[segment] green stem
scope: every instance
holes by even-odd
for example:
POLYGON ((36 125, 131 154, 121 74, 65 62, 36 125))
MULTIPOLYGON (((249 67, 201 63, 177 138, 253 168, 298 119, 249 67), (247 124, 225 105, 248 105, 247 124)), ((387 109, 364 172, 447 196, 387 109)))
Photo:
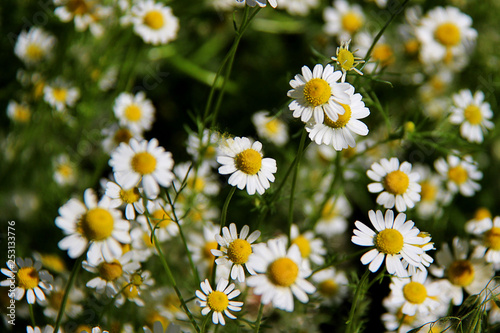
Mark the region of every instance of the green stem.
POLYGON ((254 332, 257 333, 259 332, 262 318, 264 305, 261 303, 259 307, 259 310, 254 332))
POLYGON ((33 309, 33 305, 29 303, 28 302, 29 308, 29 310, 31 321, 34 329, 36 326, 36 325, 33 309))
POLYGON ((357 286, 349 314, 349 315, 347 322, 346 321, 347 327, 345 332, 348 333, 354 332, 353 330, 354 318, 356 313, 357 303, 362 300, 361 299, 362 294, 364 294, 365 290, 365 285, 368 279, 370 272, 367 268, 366 270, 360 281, 357 286))
POLYGON ((297 154, 297 161, 294 166, 293 174, 292 179, 291 190, 289 203, 288 226, 288 235, 289 243, 291 243, 291 228, 293 221, 294 198, 296 182, 298 171, 299 166, 304 149, 304 146, 307 133, 305 130, 303 130, 297 154))
POLYGON ((83 253, 77 260, 74 265, 69 279, 67 283, 64 295, 61 304, 57 317, 55 326, 54 333, 58 333, 61 323, 64 312, 69 295, 69 293, 74 283, 76 277, 83 261, 87 254, 88 249, 90 244, 83 253))

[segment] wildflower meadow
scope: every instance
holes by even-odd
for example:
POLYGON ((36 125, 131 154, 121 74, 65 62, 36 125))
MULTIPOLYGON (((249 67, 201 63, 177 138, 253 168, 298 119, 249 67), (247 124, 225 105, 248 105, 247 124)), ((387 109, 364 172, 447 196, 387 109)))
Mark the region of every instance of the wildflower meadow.
POLYGON ((493 0, 100 0, 2 0, 0 7, 1 52, 0 127, 0 331, 37 333, 324 332, 340 333, 371 332, 500 332, 500 210, 500 135, 497 97, 500 93, 500 2, 493 0))

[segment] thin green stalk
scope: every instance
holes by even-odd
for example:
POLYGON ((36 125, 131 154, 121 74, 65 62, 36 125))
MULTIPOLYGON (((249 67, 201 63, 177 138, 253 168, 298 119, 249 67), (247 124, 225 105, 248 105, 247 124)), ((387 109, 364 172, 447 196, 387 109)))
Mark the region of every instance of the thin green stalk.
POLYGON ((35 326, 36 328, 36 324, 33 310, 33 305, 30 303, 28 303, 29 307, 30 318, 34 329, 35 326))
POLYGON ((261 303, 259 307, 259 310, 257 320, 255 326, 254 332, 257 333, 259 332, 262 318, 264 305, 261 303))
POLYGON ((290 242, 291 228, 293 221, 294 198, 296 182, 298 171, 299 166, 304 149, 305 140, 307 132, 303 130, 297 154, 297 161, 294 167, 294 171, 293 172, 291 188, 289 204, 288 225, 288 232, 289 244, 290 242))
POLYGON ((364 294, 365 288, 370 272, 367 268, 366 270, 360 281, 357 286, 349 314, 348 321, 347 319, 346 325, 347 323, 346 333, 352 333, 354 328, 353 323, 354 325, 354 319, 358 302, 362 300, 362 294, 364 294))
POLYGON ((69 279, 67 283, 64 295, 61 304, 57 317, 55 326, 54 331, 54 333, 58 333, 61 323, 64 312, 69 295, 69 293, 74 283, 76 277, 81 266, 82 262, 86 256, 88 250, 88 246, 87 248, 83 253, 77 260, 74 265, 69 279))

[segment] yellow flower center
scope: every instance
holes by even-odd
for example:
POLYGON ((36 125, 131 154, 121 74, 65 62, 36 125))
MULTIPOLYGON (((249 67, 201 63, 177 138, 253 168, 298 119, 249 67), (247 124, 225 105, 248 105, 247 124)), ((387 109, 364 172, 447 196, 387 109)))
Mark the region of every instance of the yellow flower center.
POLYGON ((304 87, 303 94, 304 92, 304 97, 310 104, 314 106, 318 106, 327 103, 330 98, 332 93, 331 88, 327 81, 319 78, 313 78, 306 83, 304 87))
POLYGON ((130 279, 130 283, 134 285, 135 286, 139 286, 143 285, 144 280, 140 273, 133 273, 130 279))
POLYGON ((383 184, 385 189, 392 194, 397 195, 401 195, 407 191, 409 184, 409 178, 407 174, 400 170, 396 170, 391 172, 384 177, 383 184))
POLYGON ((65 262, 58 256, 57 255, 47 254, 42 254, 41 257, 42 263, 44 267, 57 272, 60 273, 66 270, 65 262))
POLYGON ((129 129, 118 129, 115 133, 113 139, 114 143, 118 145, 123 142, 126 143, 130 142, 129 141, 133 136, 129 129))
POLYGON ((331 297, 337 294, 339 287, 338 289, 338 285, 333 279, 329 279, 321 282, 318 286, 318 291, 323 295, 327 297, 331 297))
POLYGON ((298 237, 293 240, 292 244, 296 244, 299 248, 300 251, 303 258, 308 258, 311 252, 311 247, 310 243, 308 239, 302 235, 299 235, 298 237))
POLYGON ((298 276, 299 272, 299 267, 294 261, 286 257, 277 259, 270 264, 267 270, 267 275, 270 281, 274 284, 278 286, 284 287, 288 287, 292 285, 296 280, 298 276))
POLYGON ((190 177, 187 181, 187 186, 192 189, 193 189, 197 192, 201 192, 203 191, 205 187, 205 183, 202 177, 197 176, 195 180, 194 177, 190 177))
POLYGON ((443 45, 449 47, 457 45, 461 39, 460 30, 455 23, 447 22, 442 24, 437 27, 434 33, 435 39, 443 45))
POLYGON ((342 26, 345 30, 351 34, 355 33, 356 31, 360 29, 363 23, 362 18, 356 13, 352 11, 351 11, 343 15, 341 22, 342 22, 342 26))
POLYGON ((472 125, 479 125, 483 119, 480 108, 478 106, 471 104, 466 107, 464 111, 464 116, 467 121, 472 125))
POLYGON ((457 260, 452 263, 448 269, 448 278, 450 282, 461 287, 465 287, 471 284, 474 279, 475 273, 474 268, 469 260, 457 260))
POLYGON ((250 148, 245 150, 238 154, 235 158, 235 164, 237 169, 247 174, 253 175, 258 173, 261 167, 262 163, 262 157, 260 153, 255 150, 250 148))
POLYGON ((343 107, 345 111, 343 115, 339 115, 337 121, 333 121, 325 114, 324 120, 324 124, 332 128, 342 128, 346 126, 350 119, 352 114, 351 110, 349 105, 341 104, 343 107))
POLYGON ((277 134, 279 130, 279 127, 280 123, 278 119, 272 119, 265 124, 265 128, 269 133, 273 134, 277 134))
POLYGON ((172 294, 167 294, 163 299, 162 303, 164 307, 165 307, 171 311, 173 313, 175 313, 181 311, 180 306, 181 308, 181 303, 176 295, 172 294))
POLYGON ((322 218, 325 219, 329 220, 334 218, 334 217, 338 215, 338 214, 335 208, 333 200, 328 200, 325 204, 322 210, 321 215, 322 218))
POLYGON ((417 39, 411 39, 407 41, 404 46, 405 48, 405 52, 410 55, 414 55, 418 52, 420 45, 417 39))
POLYGON ((434 201, 436 197, 438 188, 432 184, 432 183, 428 181, 424 181, 420 183, 421 187, 421 201, 434 201))
POLYGON ((30 44, 29 44, 26 50, 26 54, 28 58, 34 61, 38 61, 42 58, 43 54, 43 50, 42 49, 38 44, 32 43, 30 44))
POLYGON ((416 318, 416 315, 410 316, 402 313, 402 308, 401 308, 397 311, 396 315, 397 319, 403 323, 407 325, 412 325, 414 322, 416 318))
POLYGON ((251 246, 249 242, 245 240, 241 239, 236 239, 230 243, 227 250, 227 256, 233 263, 238 264, 243 264, 247 262, 249 257, 252 252, 251 246))
POLYGON ((455 183, 459 185, 460 185, 467 181, 468 177, 468 173, 467 172, 462 166, 458 165, 458 166, 453 167, 448 170, 448 178, 455 183))
POLYGON ((70 0, 67 5, 68 10, 75 15, 82 15, 87 13, 90 11, 91 5, 84 0, 70 0))
POLYGON ((162 209, 157 209, 159 210, 155 210, 151 215, 154 220, 154 223, 158 225, 160 228, 166 227, 173 221, 167 213, 162 209))
MULTIPOLYGON (((139 293, 139 291, 136 285, 132 284, 131 284, 127 286, 123 291, 124 296, 128 298, 128 299, 132 299, 137 297, 139 293)), ((128 284, 125 282, 124 282, 122 287, 123 287, 128 284)))
POLYGON ((204 151, 203 155, 205 158, 206 159, 211 159, 215 156, 216 152, 216 150, 214 146, 208 146, 204 151))
POLYGON ((493 227, 493 228, 485 232, 484 237, 484 242, 487 247, 496 251, 500 250, 500 228, 498 227, 493 227))
POLYGON ((33 93, 34 97, 37 101, 43 94, 43 93, 45 86, 45 82, 42 80, 40 80, 35 83, 34 82, 33 93))
POLYGON ((167 328, 170 323, 170 321, 165 317, 161 315, 157 312, 156 311, 151 314, 150 314, 146 317, 146 321, 150 327, 151 329, 156 321, 157 323, 157 321, 161 323, 163 328, 167 328))
POLYGON ((67 163, 62 163, 64 164, 60 164, 57 168, 58 173, 62 175, 64 178, 68 178, 72 176, 73 174, 73 170, 71 166, 67 163))
POLYGON ((53 91, 53 95, 54 99, 58 102, 65 102, 66 100, 67 93, 67 89, 63 88, 54 88, 53 91))
POLYGON ((394 62, 393 53, 393 51, 391 47, 387 44, 381 44, 379 45, 378 45, 374 48, 372 53, 372 57, 375 61, 379 61, 381 66, 385 66, 389 65, 394 62))
POLYGON ((80 324, 74 332, 81 333, 90 333, 92 332, 92 328, 88 325, 86 325, 82 324, 81 326, 80 324))
POLYGON ((135 104, 130 104, 132 105, 127 106, 125 110, 124 109, 124 114, 125 116, 129 121, 136 122, 141 119, 142 113, 141 108, 135 104))
POLYGON ((39 276, 37 270, 33 267, 23 267, 18 270, 17 275, 17 280, 19 287, 28 290, 28 289, 32 289, 38 286, 39 280, 39 276))
POLYGON ((337 56, 337 61, 340 65, 343 70, 346 71, 350 70, 353 67, 354 63, 354 57, 353 53, 346 49, 342 48, 341 48, 337 56))
POLYGON ((381 252, 387 254, 396 254, 400 252, 404 244, 404 240, 402 234, 398 230, 392 229, 385 229, 376 235, 374 242, 377 249, 381 252))
POLYGON ((131 165, 133 169, 133 170, 142 175, 144 175, 152 173, 156 168, 157 159, 151 154, 147 152, 141 152, 134 155, 131 161, 131 165))
POLYGON ((212 242, 206 242, 204 245, 202 253, 204 258, 208 260, 212 260, 214 259, 214 255, 211 252, 211 250, 213 250, 217 249, 218 245, 219 244, 215 241, 210 241, 212 242))
POLYGON ((140 200, 140 193, 137 187, 134 187, 134 188, 127 190, 121 189, 120 192, 120 197, 122 200, 124 202, 128 204, 132 204, 140 200))
MULTIPOLYGON (((60 309, 61 304, 63 299, 64 293, 63 291, 52 291, 48 300, 51 307, 57 310, 60 309)), ((67 302, 67 307, 69 304, 70 300, 68 297, 67 302)))
POLYGON ((114 260, 116 261, 110 262, 102 262, 98 267, 98 269, 100 277, 107 281, 113 281, 122 276, 123 271, 122 266, 119 261, 114 260))
POLYGON ((220 291, 212 291, 207 297, 207 304, 210 309, 216 312, 221 312, 227 309, 229 302, 228 298, 226 294, 220 291))
POLYGON ((490 218, 492 217, 491 212, 486 208, 482 207, 478 209, 477 209, 475 213, 474 218, 476 220, 481 220, 486 218, 490 218))
POLYGON ((109 211, 105 209, 99 207, 90 210, 81 217, 80 226, 84 236, 89 240, 95 240, 99 241, 108 238, 111 234, 113 230, 114 225, 114 221, 113 217, 109 211))
POLYGON ((403 287, 403 294, 406 300, 411 303, 416 304, 420 304, 424 302, 427 297, 427 294, 426 287, 422 284, 418 282, 410 282, 403 287))
POLYGON ((144 233, 143 236, 143 241, 146 246, 150 247, 154 246, 153 245, 150 235, 148 233, 144 233))
POLYGON ((144 24, 151 28, 152 29, 156 30, 161 29, 164 25, 164 18, 162 14, 159 10, 153 10, 149 12, 144 16, 144 24))

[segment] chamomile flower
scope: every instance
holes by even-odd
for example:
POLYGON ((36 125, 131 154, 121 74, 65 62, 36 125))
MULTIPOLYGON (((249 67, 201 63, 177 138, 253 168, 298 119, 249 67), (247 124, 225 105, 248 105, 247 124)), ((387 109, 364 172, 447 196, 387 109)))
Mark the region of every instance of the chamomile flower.
POLYGON ((477 163, 475 163, 471 156, 467 155, 462 158, 462 159, 454 155, 448 155, 446 161, 444 158, 440 158, 434 162, 434 166, 437 172, 445 179, 448 191, 453 194, 459 192, 464 196, 469 197, 473 196, 475 192, 480 190, 481 186, 476 181, 482 179, 482 172, 477 170, 477 163))
POLYGON ((54 173, 53 177, 57 184, 62 185, 60 186, 67 185, 71 185, 75 183, 76 179, 76 167, 72 161, 71 162, 67 155, 63 154, 58 156, 54 160, 54 173))
POLYGON ((380 193, 377 198, 377 203, 387 208, 392 208, 395 206, 397 211, 404 212, 408 208, 413 208, 416 202, 420 201, 421 197, 420 195, 421 187, 418 183, 419 179, 419 174, 412 171, 412 165, 406 161, 401 164, 397 158, 394 157, 389 160, 384 158, 379 161, 372 164, 371 169, 367 171, 368 177, 376 182, 368 184, 369 193, 380 193))
POLYGON ((489 218, 485 218, 476 223, 472 229, 469 223, 469 230, 473 231, 473 234, 481 238, 480 240, 472 242, 475 246, 472 256, 474 257, 483 258, 489 263, 493 264, 495 268, 500 268, 500 216, 497 216, 493 219, 489 218))
POLYGON ((31 118, 32 112, 29 106, 25 103, 18 103, 15 101, 11 100, 8 105, 7 108, 7 116, 13 121, 19 123, 27 123, 29 122, 31 118))
POLYGON ((312 275, 312 279, 317 287, 317 291, 320 295, 322 299, 322 304, 329 306, 334 304, 338 305, 345 299, 349 291, 349 282, 345 273, 341 271, 337 271, 334 267, 330 267, 319 271, 312 275))
MULTIPOLYGON (((67 281, 60 276, 55 278, 50 294, 46 295, 47 304, 43 311, 45 316, 55 321, 58 315, 66 291, 65 289, 67 281)), ((86 298, 86 294, 79 288, 73 286, 69 292, 66 303, 63 319, 74 318, 81 314, 83 310, 82 301, 86 298)))
MULTIPOLYGON (((163 242, 175 236, 179 233, 179 228, 177 224, 173 213, 169 205, 162 199, 159 198, 154 201, 148 201, 146 207, 149 214, 149 223, 148 222, 148 218, 144 215, 140 215, 137 220, 144 230, 149 232, 149 236, 151 234, 151 230, 149 224, 155 229, 154 233, 159 242, 163 242)), ((176 209, 176 216, 182 216, 182 213, 176 209)))
POLYGON ((319 4, 319 0, 278 0, 278 8, 285 9, 288 13, 292 15, 305 16, 309 14, 311 9, 317 8, 319 4))
POLYGON ((129 233, 130 223, 122 218, 121 212, 115 209, 110 208, 110 198, 104 195, 98 203, 97 197, 92 189, 87 189, 84 193, 84 203, 75 198, 71 199, 59 209, 59 216, 54 220, 57 227, 61 228, 66 236, 58 243, 59 248, 63 250, 68 250, 68 254, 70 258, 76 258, 83 254, 89 245, 87 259, 93 262, 101 256, 109 261, 122 255, 122 249, 120 243, 125 244, 129 244, 131 240, 129 233))
POLYGON ((158 140, 154 138, 149 141, 144 140, 139 141, 135 139, 131 139, 128 144, 121 143, 119 147, 112 152, 109 164, 113 169, 115 180, 125 188, 129 189, 141 183, 145 193, 149 199, 153 199, 157 197, 160 191, 159 185, 169 187, 174 177, 172 170, 174 162, 172 158, 172 154, 159 145, 158 140))
POLYGON ((80 91, 77 87, 72 87, 67 83, 61 80, 62 79, 57 79, 54 83, 49 85, 45 85, 43 90, 44 94, 44 100, 58 111, 61 112, 66 110, 66 107, 73 107, 76 103, 80 96, 80 91))
POLYGON ((280 147, 284 145, 288 142, 288 129, 285 123, 277 117, 268 116, 268 112, 264 111, 259 111, 252 115, 252 121, 256 129, 258 136, 267 140, 271 142, 280 147))
MULTIPOLYGON (((350 204, 345 197, 340 195, 341 196, 333 196, 328 199, 323 207, 319 218, 314 229, 316 233, 328 237, 341 234, 347 229, 348 224, 347 219, 352 214, 352 209, 350 204)), ((315 198, 316 205, 320 204, 324 195, 317 195, 315 198)))
POLYGON ((354 35, 362 28, 365 22, 365 17, 360 5, 350 5, 346 0, 337 0, 333 2, 333 7, 326 7, 323 13, 323 17, 325 21, 324 31, 328 34, 333 36, 337 36, 339 41, 349 40, 354 35))
POLYGON ((445 192, 442 180, 440 176, 432 171, 429 166, 421 164, 415 164, 413 167, 414 172, 418 173, 420 177, 419 183, 421 187, 420 196, 421 194, 421 199, 416 208, 418 215, 426 219, 434 216, 440 216, 443 211, 443 206, 448 204, 452 197, 445 192))
POLYGON ((450 122, 454 124, 460 124, 460 132, 461 136, 471 142, 479 143, 483 142, 483 133, 486 133, 488 129, 490 130, 494 128, 494 123, 489 120, 493 117, 493 113, 488 102, 484 102, 484 93, 481 91, 476 91, 473 96, 471 91, 465 89, 452 96, 454 103, 453 107, 451 109, 452 113, 450 117, 450 122))
POLYGON ((208 196, 213 196, 219 194, 220 186, 219 180, 215 176, 208 163, 203 161, 195 172, 192 162, 184 162, 176 165, 173 171, 176 176, 174 183, 177 189, 181 189, 182 182, 185 182, 185 186, 181 194, 186 196, 202 194, 208 196))
POLYGON ((54 0, 54 3, 57 7, 54 12, 57 17, 63 22, 67 22, 74 20, 76 31, 86 31, 90 26, 90 30, 94 36, 99 37, 103 34, 104 29, 99 22, 110 15, 112 11, 111 7, 107 7, 90 0, 54 0))
POLYGON ((215 262, 220 265, 232 264, 231 273, 231 279, 238 279, 239 282, 245 282, 245 271, 243 265, 250 274, 256 274, 249 262, 249 260, 253 252, 252 245, 260 236, 260 231, 256 230, 249 235, 249 228, 246 224, 241 230, 238 236, 236 225, 232 222, 229 227, 230 228, 224 227, 222 231, 223 236, 215 235, 215 238, 220 246, 220 250, 214 249, 210 251, 214 256, 218 257, 215 262))
POLYGON ((266 243, 257 244, 254 248, 254 255, 251 259, 252 266, 258 274, 247 277, 247 285, 254 288, 253 293, 257 295, 261 295, 261 304, 267 304, 272 303, 273 307, 287 311, 292 312, 294 308, 294 304, 293 295, 302 303, 307 303, 309 299, 307 295, 315 292, 316 288, 306 279, 311 273, 309 266, 303 259, 298 246, 293 243, 287 251, 286 246, 286 239, 280 238, 270 240, 266 243))
POLYGON ((104 128, 102 131, 102 135, 105 137, 102 143, 103 148, 106 153, 110 153, 119 146, 122 142, 128 145, 130 139, 134 138, 139 141, 143 140, 143 137, 141 133, 133 133, 129 128, 121 127, 115 124, 108 128, 104 128))
POLYGON ((369 131, 367 126, 360 120, 368 116, 371 113, 362 100, 362 96, 358 93, 354 94, 354 87, 350 86, 345 92, 350 96, 350 103, 341 105, 344 110, 343 114, 338 115, 337 119, 333 120, 324 112, 324 121, 318 124, 312 117, 306 125, 306 129, 309 133, 309 138, 317 144, 332 145, 336 151, 340 151, 347 148, 356 146, 356 142, 353 135, 354 134, 366 136, 369 131))
POLYGON ((141 91, 136 94, 122 93, 117 97, 113 108, 116 118, 118 118, 120 126, 126 127, 135 133, 141 133, 144 131, 150 130, 154 119, 154 115, 155 109, 150 99, 146 99, 145 93, 141 91))
MULTIPOLYGON (((395 61, 393 47, 388 43, 384 36, 382 36, 375 45, 372 50, 368 63, 364 67, 364 72, 372 73, 376 70, 390 65, 395 61)), ((375 36, 367 32, 361 32, 354 37, 354 42, 358 49, 360 54, 364 54, 366 59, 367 53, 371 46, 375 37, 375 36)))
MULTIPOLYGON (((41 327, 35 326, 36 327, 28 326, 26 328, 26 332, 29 333, 53 333, 54 331, 54 327, 50 325, 46 325, 43 329, 43 331, 41 327)), ((63 332, 61 331, 63 330, 59 329, 60 332, 63 332)))
POLYGON ((361 58, 354 56, 355 51, 349 51, 349 45, 351 40, 341 41, 341 46, 336 48, 336 56, 330 58, 335 61, 340 68, 343 74, 340 82, 344 82, 348 71, 355 71, 359 75, 364 75, 360 70, 356 68, 357 65, 366 62, 361 58))
POLYGON ((234 284, 228 285, 228 280, 221 278, 218 282, 215 290, 213 290, 209 283, 208 279, 200 283, 201 291, 196 289, 196 294, 199 303, 202 308, 201 313, 205 316, 212 312, 212 322, 217 325, 218 324, 225 325, 225 320, 223 314, 232 320, 237 318, 229 311, 240 311, 243 304, 243 302, 235 301, 231 300, 240 294, 240 290, 236 289, 234 284))
POLYGON ((105 195, 111 198, 110 207, 115 208, 125 205, 125 217, 129 220, 134 220, 136 216, 136 212, 142 215, 145 211, 143 202, 139 188, 133 187, 130 189, 124 189, 120 184, 110 181, 106 183, 106 188, 105 195))
POLYGON ((289 83, 293 89, 289 90, 287 95, 294 100, 289 104, 289 108, 293 113, 293 117, 299 118, 306 124, 312 117, 316 123, 322 123, 326 114, 331 121, 337 121, 339 115, 344 114, 345 110, 341 104, 350 104, 350 97, 346 91, 350 88, 350 84, 346 83, 337 83, 342 76, 342 71, 334 71, 333 67, 329 63, 324 67, 320 64, 316 64, 312 72, 307 66, 303 66, 301 70, 302 74, 297 74, 289 83))
POLYGON ((235 0, 240 3, 244 1, 245 1, 246 5, 251 6, 249 7, 254 7, 257 5, 260 7, 266 7, 268 1, 273 8, 276 8, 277 6, 277 0, 235 0))
POLYGON ((186 143, 187 151, 193 158, 196 161, 202 160, 209 163, 209 165, 216 168, 218 164, 216 160, 217 154, 217 147, 219 146, 220 136, 218 132, 212 131, 205 129, 202 134, 201 139, 197 133, 189 133, 188 139, 186 143))
POLYGON ((146 43, 150 43, 154 45, 162 44, 166 44, 176 39, 179 28, 179 21, 177 17, 173 15, 171 8, 160 3, 157 3, 152 0, 140 0, 135 3, 131 10, 131 17, 127 19, 132 22, 134 26, 134 32, 142 38, 146 43))
POLYGON ((249 195, 254 195, 256 193, 263 194, 270 186, 270 182, 274 182, 275 178, 273 174, 277 171, 276 162, 273 158, 263 158, 262 149, 262 144, 258 141, 253 142, 249 139, 245 137, 236 137, 233 139, 228 139, 219 147, 220 151, 217 157, 217 162, 223 165, 218 170, 221 175, 231 174, 228 181, 229 185, 236 186, 242 191, 245 187, 249 195))
POLYGON ((16 282, 16 286, 13 292, 13 298, 18 301, 20 301, 26 293, 27 304, 34 304, 36 299, 37 302, 43 302, 47 299, 44 292, 50 292, 52 288, 53 277, 45 270, 41 270, 43 264, 39 261, 32 262, 34 261, 30 258, 23 259, 17 256, 15 265, 13 261, 8 261, 7 264, 8 269, 2 268, 1 272, 9 278, 0 282, 0 286, 6 287, 11 285, 13 278, 16 282))
POLYGON ((56 38, 39 27, 32 27, 28 32, 22 31, 19 35, 14 48, 14 52, 27 66, 35 65, 50 57, 53 48, 56 42, 56 38))
POLYGON ((291 244, 296 244, 299 248, 303 260, 309 260, 317 265, 323 265, 325 260, 324 256, 327 252, 324 246, 322 238, 316 238, 313 232, 309 230, 301 234, 298 227, 296 224, 291 224, 290 235, 291 244))
POLYGON ((480 207, 475 211, 474 216, 471 220, 467 221, 465 225, 465 229, 468 233, 473 234, 479 234, 485 231, 491 224, 492 215, 489 209, 484 207, 480 207))
POLYGON ((130 301, 141 307, 145 305, 145 301, 141 298, 142 292, 149 289, 155 284, 155 280, 151 276, 151 271, 138 271, 131 274, 127 273, 124 274, 125 280, 121 282, 121 288, 124 291, 118 295, 116 301, 117 306, 120 306, 124 304, 126 300, 130 301))
POLYGON ((368 268, 372 272, 378 271, 385 258, 385 265, 389 274, 393 274, 399 277, 408 277, 408 271, 404 269, 401 259, 405 259, 408 264, 418 267, 421 263, 421 259, 420 255, 425 251, 419 246, 424 244, 425 240, 417 235, 421 232, 416 228, 411 220, 406 221, 406 215, 403 213, 399 213, 394 220, 394 212, 391 210, 387 210, 384 217, 381 211, 376 211, 370 210, 368 214, 372 225, 375 227, 375 232, 360 221, 355 222, 357 229, 354 229, 354 234, 351 239, 352 243, 362 246, 374 247, 361 257, 361 262, 365 265, 370 264, 368 268))
MULTIPOLYGON (((220 227, 215 225, 211 222, 205 222, 202 233, 194 231, 189 235, 189 239, 188 246, 189 250, 192 254, 193 261, 196 263, 198 270, 202 273, 207 275, 211 274, 215 261, 216 257, 212 252, 212 250, 217 250, 218 243, 215 237, 219 235, 220 227)), ((228 262, 227 274, 223 275, 219 275, 219 273, 227 270, 221 265, 217 265, 216 268, 217 276, 229 276, 232 263, 228 262)))

